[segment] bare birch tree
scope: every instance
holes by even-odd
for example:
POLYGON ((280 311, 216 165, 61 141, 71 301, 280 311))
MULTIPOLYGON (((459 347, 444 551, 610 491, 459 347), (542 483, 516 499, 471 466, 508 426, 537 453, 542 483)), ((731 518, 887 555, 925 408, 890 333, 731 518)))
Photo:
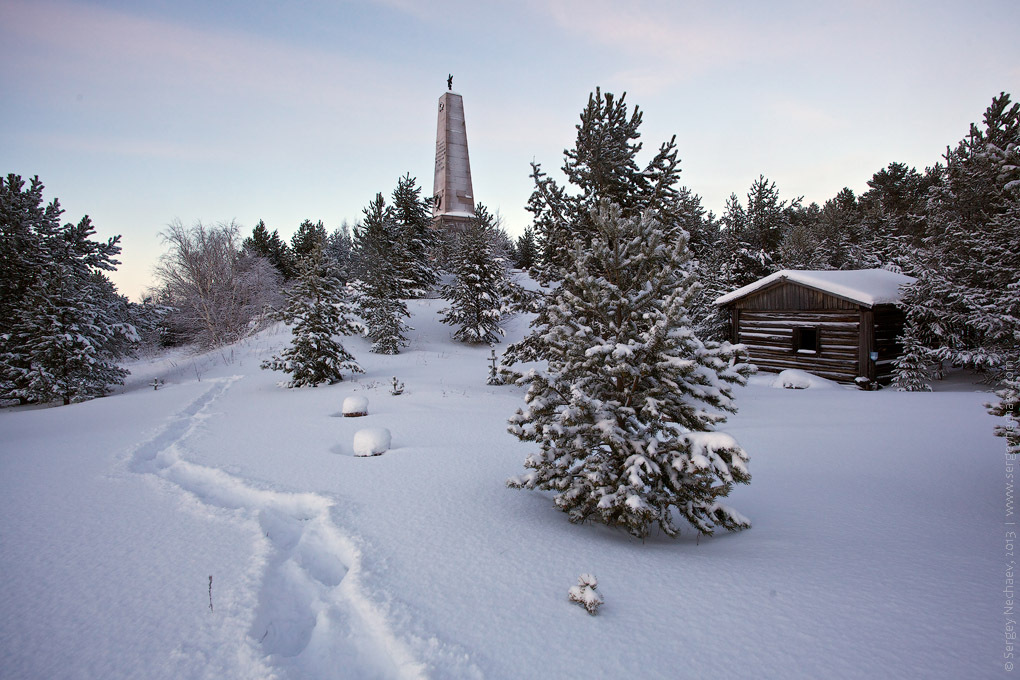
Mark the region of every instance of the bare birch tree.
POLYGON ((213 347, 233 342, 261 328, 267 320, 267 311, 279 300, 281 278, 269 261, 241 250, 240 226, 233 221, 208 227, 200 222, 189 228, 175 220, 160 234, 169 250, 163 254, 155 270, 155 277, 160 282, 157 298, 174 309, 168 319, 174 334, 186 341, 194 342, 203 347, 213 347))

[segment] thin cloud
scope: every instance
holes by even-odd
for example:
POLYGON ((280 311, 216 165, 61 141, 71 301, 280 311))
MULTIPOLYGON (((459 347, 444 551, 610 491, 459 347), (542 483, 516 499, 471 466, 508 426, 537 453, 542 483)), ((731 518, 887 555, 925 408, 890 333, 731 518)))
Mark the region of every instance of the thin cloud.
POLYGON ((92 81, 100 78, 117 82, 129 97, 131 88, 196 88, 214 97, 227 95, 264 100, 269 106, 288 97, 306 96, 317 91, 316 106, 344 107, 360 91, 382 75, 377 64, 333 52, 322 51, 239 32, 212 31, 177 23, 146 18, 104 8, 55 2, 23 2, 16 0, 6 3, 3 32, 10 39, 33 44, 33 61, 24 65, 30 72, 71 73, 77 80, 92 81))
POLYGON ((681 5, 674 2, 634 2, 622 4, 606 0, 553 0, 532 4, 534 11, 542 11, 562 29, 605 48, 635 59, 652 59, 654 64, 646 72, 658 71, 662 80, 681 81, 720 67, 749 59, 753 55, 776 51, 776 47, 761 29, 752 30, 735 13, 731 22, 720 22, 717 16, 703 16, 697 5, 681 5))
POLYGON ((207 145, 170 142, 145 138, 127 138, 108 135, 36 134, 26 134, 27 141, 40 147, 67 152, 80 152, 131 157, 141 157, 166 160, 197 162, 228 162, 236 159, 234 155, 223 149, 212 148, 207 145))

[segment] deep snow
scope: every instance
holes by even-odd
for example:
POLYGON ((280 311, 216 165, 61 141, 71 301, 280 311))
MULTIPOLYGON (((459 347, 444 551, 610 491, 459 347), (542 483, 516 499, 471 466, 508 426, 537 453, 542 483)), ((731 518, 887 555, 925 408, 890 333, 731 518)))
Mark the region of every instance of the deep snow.
MULTIPOLYGON (((0 675, 6 678, 640 677, 645 678, 975 678, 996 676, 1003 668, 1007 555, 1003 541, 1007 471, 1003 443, 990 435, 994 419, 981 406, 992 395, 971 384, 931 393, 772 389, 766 373, 735 393, 740 412, 721 428, 750 452, 752 483, 735 489, 729 503, 753 522, 751 530, 697 540, 692 529, 677 541, 656 535, 644 542, 599 525, 572 526, 545 494, 505 489, 505 478, 521 473, 529 447, 506 433, 506 420, 523 402, 522 389, 486 386, 488 348, 455 344, 437 318, 442 300, 412 301, 411 346, 397 357, 370 354, 365 340, 344 340, 367 373, 332 386, 291 390, 278 387, 281 376, 257 367, 290 338, 282 326, 225 350, 194 358, 179 354, 136 362, 122 394, 69 407, 0 411, 0 675), (392 448, 380 457, 356 458, 351 442, 358 429, 389 428, 392 448), (583 572, 595 576, 604 605, 592 617, 566 597, 583 572), (343 419, 342 402, 350 395, 369 396, 369 416, 343 419), (392 375, 407 385, 403 395, 389 394, 392 375), (167 381, 157 392, 148 385, 155 376, 167 381)), ((526 320, 515 319, 507 336, 520 338, 526 320)))

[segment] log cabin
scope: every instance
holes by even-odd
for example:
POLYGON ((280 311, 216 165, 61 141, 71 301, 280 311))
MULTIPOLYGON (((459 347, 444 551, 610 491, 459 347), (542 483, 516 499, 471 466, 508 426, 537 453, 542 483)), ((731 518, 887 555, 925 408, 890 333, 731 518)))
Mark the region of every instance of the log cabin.
POLYGON ((899 306, 902 296, 902 287, 915 281, 912 277, 880 269, 863 270, 785 270, 777 272, 716 299, 714 304, 729 311, 731 340, 746 346, 751 360, 761 370, 772 372, 795 368, 844 383, 852 383, 860 375, 874 382, 884 382, 891 378, 894 362, 902 350, 898 339, 903 330, 904 314, 899 306))

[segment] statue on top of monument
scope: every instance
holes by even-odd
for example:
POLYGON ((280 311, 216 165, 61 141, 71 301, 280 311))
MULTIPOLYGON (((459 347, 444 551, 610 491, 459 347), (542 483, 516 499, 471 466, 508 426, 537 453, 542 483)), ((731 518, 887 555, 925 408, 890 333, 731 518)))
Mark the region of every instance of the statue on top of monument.
POLYGON ((449 74, 447 80, 448 90, 452 91, 452 86, 453 78, 452 74, 449 74))

